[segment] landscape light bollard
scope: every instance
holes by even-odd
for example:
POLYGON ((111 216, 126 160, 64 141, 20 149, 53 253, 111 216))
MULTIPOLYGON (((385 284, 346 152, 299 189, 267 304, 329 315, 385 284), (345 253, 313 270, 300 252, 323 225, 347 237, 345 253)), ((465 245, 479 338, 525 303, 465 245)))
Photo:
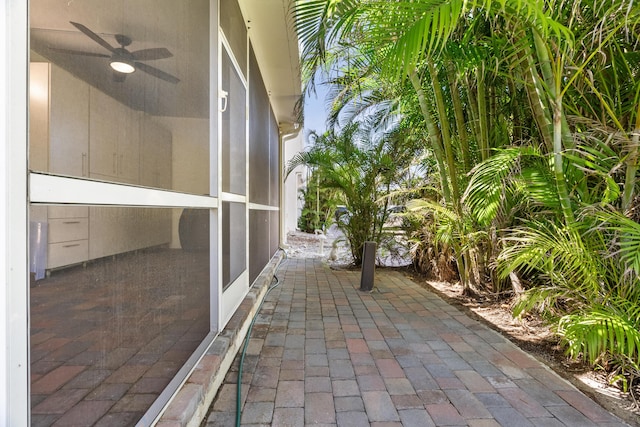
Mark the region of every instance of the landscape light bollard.
POLYGON ((368 241, 364 243, 362 261, 361 280, 360 291, 372 291, 374 283, 375 264, 376 246, 376 242, 368 241))

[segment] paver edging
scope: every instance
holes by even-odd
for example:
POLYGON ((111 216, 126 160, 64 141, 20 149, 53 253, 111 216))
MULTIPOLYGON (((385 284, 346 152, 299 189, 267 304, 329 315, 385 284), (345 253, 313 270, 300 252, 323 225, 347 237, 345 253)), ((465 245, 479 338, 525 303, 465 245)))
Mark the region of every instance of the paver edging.
POLYGON ((284 256, 283 251, 278 251, 260 274, 234 314, 223 330, 214 340, 204 355, 196 365, 184 384, 167 406, 156 425, 164 427, 174 426, 187 427, 198 427, 204 418, 224 379, 244 341, 253 318, 266 294, 278 267, 284 256))

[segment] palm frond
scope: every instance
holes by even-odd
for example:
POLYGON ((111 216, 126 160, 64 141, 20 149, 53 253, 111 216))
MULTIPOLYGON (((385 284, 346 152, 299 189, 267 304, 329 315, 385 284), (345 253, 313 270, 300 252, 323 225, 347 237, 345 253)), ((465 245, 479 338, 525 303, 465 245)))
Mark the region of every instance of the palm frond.
POLYGON ((564 316, 559 322, 558 332, 563 337, 563 341, 568 345, 568 352, 573 359, 583 355, 593 366, 603 354, 608 352, 613 355, 624 355, 637 362, 640 351, 640 325, 637 321, 640 311, 640 306, 635 306, 635 312, 622 312, 614 307, 608 306, 592 307, 583 312, 564 316))
POLYGON ((618 250, 613 250, 613 255, 618 255, 622 263, 628 268, 632 270, 636 275, 640 275, 640 224, 625 216, 620 212, 610 209, 592 209, 591 214, 603 223, 597 228, 614 231, 616 235, 612 241, 616 244, 618 250))
POLYGON ((487 225, 495 218, 506 196, 507 187, 506 178, 515 171, 521 156, 536 156, 540 154, 534 148, 525 146, 501 149, 496 151, 493 156, 478 165, 470 172, 472 176, 463 196, 462 200, 474 213, 480 224, 487 225))
POLYGON ((549 221, 530 221, 528 226, 513 230, 505 238, 505 248, 498 258, 499 275, 505 279, 511 271, 520 271, 526 274, 544 274, 552 280, 555 284, 565 288, 575 290, 586 299, 595 300, 600 293, 600 270, 598 266, 598 254, 593 252, 584 242, 579 232, 575 227, 561 226, 549 221))

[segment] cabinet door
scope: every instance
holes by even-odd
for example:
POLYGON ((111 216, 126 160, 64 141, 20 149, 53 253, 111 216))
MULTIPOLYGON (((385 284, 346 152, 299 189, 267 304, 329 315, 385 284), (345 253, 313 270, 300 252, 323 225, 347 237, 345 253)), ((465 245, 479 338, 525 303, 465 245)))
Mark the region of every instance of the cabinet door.
POLYGON ((169 189, 173 189, 172 184, 172 134, 167 131, 164 135, 161 143, 158 143, 156 150, 156 173, 157 179, 156 186, 160 188, 169 189))
POLYGON ((145 116, 141 134, 140 161, 140 184, 146 186, 161 188, 166 189, 171 189, 172 177, 172 133, 145 116))
POLYGON ((89 85, 53 64, 51 66, 49 129, 49 170, 53 173, 75 176, 88 176, 89 120, 89 85))
POLYGON ((88 258, 88 239, 75 241, 54 243, 48 243, 48 255, 47 268, 55 268, 74 264, 86 261, 88 258))
POLYGON ((139 180, 139 163, 140 113, 134 111, 98 90, 91 88, 90 93, 90 164, 91 176, 100 179, 138 184, 139 180))
POLYGON ((118 181, 136 184, 139 183, 140 141, 140 121, 142 114, 121 105, 120 116, 120 123, 117 150, 117 173, 118 181))
POLYGON ((125 252, 130 250, 130 241, 136 233, 135 229, 132 225, 131 216, 126 208, 114 207, 89 207, 89 255, 90 259, 94 259, 125 252))
POLYGON ((120 132, 120 127, 123 125, 119 121, 122 115, 121 109, 123 108, 117 101, 96 89, 91 88, 90 94, 90 176, 100 179, 117 180, 117 149, 120 132))
POLYGON ((30 66, 29 101, 29 169, 40 171, 48 171, 49 133, 49 88, 50 64, 45 62, 31 62, 30 66))

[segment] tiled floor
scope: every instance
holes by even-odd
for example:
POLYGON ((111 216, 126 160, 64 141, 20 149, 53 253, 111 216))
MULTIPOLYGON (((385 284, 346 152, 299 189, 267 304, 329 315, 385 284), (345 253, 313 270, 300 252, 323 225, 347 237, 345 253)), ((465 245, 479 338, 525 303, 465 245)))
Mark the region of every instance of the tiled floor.
MULTIPOLYGON (((270 292, 255 322, 242 373, 242 425, 304 426, 427 426, 442 425, 477 426, 620 426, 624 424, 539 362, 522 351, 500 335, 467 316, 398 273, 382 270, 376 271, 376 289, 371 293, 359 292, 360 273, 356 271, 334 271, 314 259, 288 259, 279 270, 280 285, 270 292)), ((235 424, 237 358, 211 408, 206 426, 231 426, 235 424)))
POLYGON ((51 277, 38 282, 31 289, 31 398, 32 426, 122 426, 135 425, 206 335, 209 327, 208 292, 209 282, 208 253, 173 250, 148 250, 95 261, 84 267, 76 267, 54 273, 51 277))

